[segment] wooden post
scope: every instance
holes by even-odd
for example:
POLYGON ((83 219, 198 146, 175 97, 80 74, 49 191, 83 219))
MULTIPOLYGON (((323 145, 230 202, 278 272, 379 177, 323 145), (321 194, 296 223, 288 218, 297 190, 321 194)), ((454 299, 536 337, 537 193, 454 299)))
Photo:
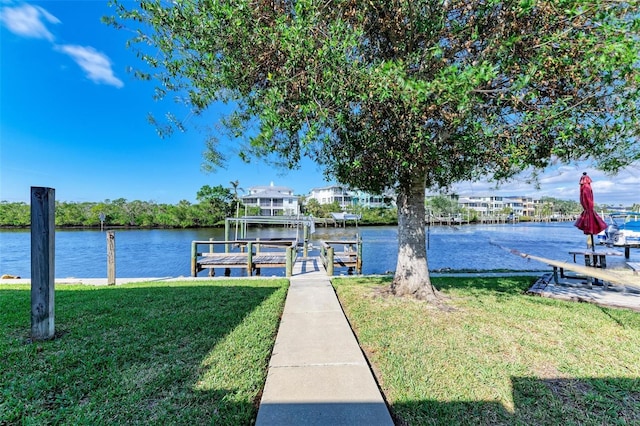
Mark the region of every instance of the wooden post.
POLYGON ((55 311, 54 307, 55 291, 55 189, 42 187, 31 187, 31 334, 32 340, 45 340, 52 339, 55 334, 55 311))
POLYGON ((115 231, 106 231, 107 249, 107 285, 116 285, 116 262, 115 239, 115 231))
POLYGON ((327 250, 327 266, 326 264, 327 270, 327 275, 332 276, 334 275, 334 247, 330 246, 327 250))
POLYGON ((303 257, 306 258, 308 257, 308 248, 309 236, 310 232, 309 227, 307 223, 305 223, 303 229, 303 236, 304 240, 303 245, 303 257))
POLYGON ((247 274, 248 276, 252 276, 253 264, 253 244, 252 242, 248 242, 247 247, 247 274))
POLYGON ((191 276, 196 278, 197 274, 197 243, 194 241, 192 241, 191 246, 191 276))
MULTIPOLYGON (((208 275, 209 277, 213 277, 215 276, 215 272, 214 268, 209 268, 209 272, 208 275)), ((210 253, 214 253, 214 244, 209 244, 209 251, 210 253)), ((214 238, 209 238, 209 241, 214 241, 214 238)), ((226 270, 225 273, 226 277, 227 275, 226 274, 226 270)))
MULTIPOLYGON (((225 221, 225 241, 230 241, 230 225, 228 217, 225 221)), ((225 253, 229 253, 230 251, 230 246, 229 244, 225 244, 225 253)))
POLYGON ((358 274, 362 274, 362 241, 361 236, 357 235, 357 256, 356 267, 356 271, 358 274))
POLYGON ((295 247, 291 246, 287 247, 286 248, 286 275, 287 277, 291 277, 292 275, 294 259, 295 251, 295 247))

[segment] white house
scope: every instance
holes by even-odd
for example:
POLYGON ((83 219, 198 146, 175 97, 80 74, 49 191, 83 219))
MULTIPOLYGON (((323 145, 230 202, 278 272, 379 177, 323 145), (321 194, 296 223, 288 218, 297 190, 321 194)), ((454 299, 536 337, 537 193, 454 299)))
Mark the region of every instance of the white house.
POLYGON ((331 186, 313 188, 308 195, 307 200, 315 199, 320 204, 330 204, 334 202, 338 203, 342 209, 352 206, 352 196, 350 191, 340 186, 333 185, 331 186))
POLYGON ((533 215, 538 200, 529 197, 513 196, 497 196, 493 195, 481 196, 471 196, 458 198, 458 206, 478 212, 482 216, 500 215, 509 209, 515 216, 533 215))
POLYGON ((310 191, 307 200, 313 199, 317 200, 319 204, 329 204, 336 202, 344 210, 351 206, 374 207, 388 207, 393 204, 393 197, 391 193, 380 195, 374 195, 361 191, 354 191, 338 185, 333 185, 324 187, 314 188, 310 191))
POLYGON ((298 198, 293 193, 293 189, 282 186, 274 186, 272 181, 269 186, 257 186, 249 188, 249 193, 241 197, 243 203, 247 206, 255 206, 260 207, 260 216, 266 216, 298 215, 299 211, 299 207, 298 198))

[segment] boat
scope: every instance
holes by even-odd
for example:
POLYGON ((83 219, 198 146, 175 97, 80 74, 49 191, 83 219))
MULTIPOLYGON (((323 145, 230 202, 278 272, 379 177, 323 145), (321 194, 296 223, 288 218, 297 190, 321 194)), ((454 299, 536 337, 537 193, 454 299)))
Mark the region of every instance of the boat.
POLYGON ((609 223, 606 229, 597 235, 598 243, 610 246, 629 246, 640 247, 640 213, 634 212, 611 213, 607 218, 609 223))

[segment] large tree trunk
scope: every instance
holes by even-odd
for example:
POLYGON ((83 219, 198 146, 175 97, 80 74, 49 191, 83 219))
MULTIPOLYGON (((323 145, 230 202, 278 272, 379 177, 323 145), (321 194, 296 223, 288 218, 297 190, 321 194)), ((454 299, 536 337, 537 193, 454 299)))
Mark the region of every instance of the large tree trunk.
POLYGON ((398 215, 398 237, 399 247, 397 264, 394 279, 391 285, 391 292, 397 296, 412 295, 418 299, 432 301, 438 300, 438 293, 431 283, 428 269, 425 230, 425 180, 423 176, 417 176, 408 184, 402 186, 399 190, 397 199, 398 215))

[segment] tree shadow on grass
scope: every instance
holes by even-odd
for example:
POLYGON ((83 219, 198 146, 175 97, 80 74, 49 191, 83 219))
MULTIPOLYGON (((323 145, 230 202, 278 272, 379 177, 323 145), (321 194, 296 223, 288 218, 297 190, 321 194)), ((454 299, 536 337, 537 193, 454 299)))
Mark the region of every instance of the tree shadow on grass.
POLYGON ((618 424, 623 425, 640 423, 640 379, 622 378, 557 378, 543 379, 532 377, 512 377, 512 392, 514 408, 510 409, 495 401, 468 401, 446 402, 429 400, 406 402, 394 404, 392 408, 396 424, 405 425, 527 425, 532 424, 539 425, 576 424, 589 425, 618 424))
MULTIPOLYGON (((440 277, 431 278, 432 283, 439 291, 449 292, 452 290, 465 290, 465 293, 488 294, 520 295, 529 288, 535 280, 535 278, 527 276, 497 277, 488 277, 468 276, 460 275, 462 276, 440 277)), ((363 280, 367 285, 378 286, 390 286, 393 280, 392 276, 378 276, 374 277, 364 277, 363 280)), ((357 281, 360 277, 355 277, 350 279, 357 281)))
POLYGON ((532 277, 489 277, 485 278, 481 277, 464 277, 438 277, 433 279, 433 284, 440 290, 445 291, 449 291, 457 289, 463 290, 467 293, 487 294, 520 295, 529 288, 536 279, 532 277))
POLYGON ((0 355, 5 365, 0 372, 0 380, 3 384, 0 402, 0 423, 58 423, 116 424, 129 423, 195 424, 207 423, 226 424, 249 424, 257 414, 257 398, 262 387, 286 292, 286 286, 275 284, 244 286, 198 285, 169 286, 165 284, 139 287, 57 288, 55 302, 57 339, 27 345, 30 325, 30 291, 1 290, 3 313, 0 322, 0 355))

